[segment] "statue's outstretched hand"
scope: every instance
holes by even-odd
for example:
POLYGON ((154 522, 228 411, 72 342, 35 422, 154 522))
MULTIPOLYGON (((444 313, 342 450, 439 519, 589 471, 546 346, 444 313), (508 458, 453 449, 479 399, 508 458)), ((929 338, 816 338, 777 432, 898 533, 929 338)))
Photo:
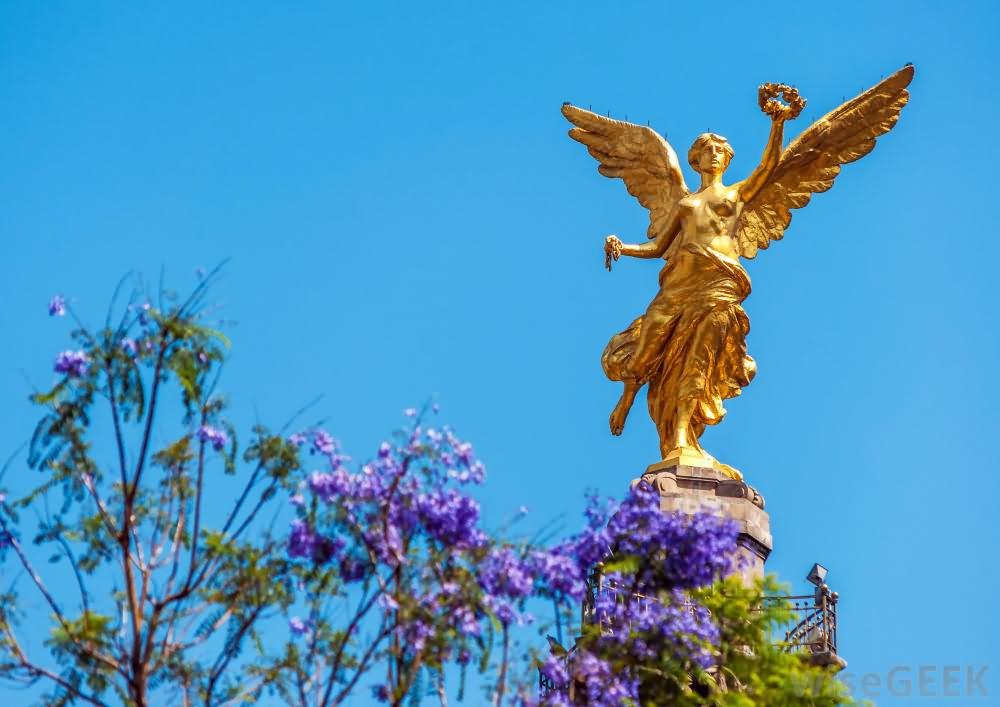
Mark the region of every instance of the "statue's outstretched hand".
POLYGON ((614 235, 608 235, 605 240, 604 250, 605 256, 605 266, 609 272, 612 268, 612 260, 617 261, 622 253, 623 245, 620 239, 614 235))

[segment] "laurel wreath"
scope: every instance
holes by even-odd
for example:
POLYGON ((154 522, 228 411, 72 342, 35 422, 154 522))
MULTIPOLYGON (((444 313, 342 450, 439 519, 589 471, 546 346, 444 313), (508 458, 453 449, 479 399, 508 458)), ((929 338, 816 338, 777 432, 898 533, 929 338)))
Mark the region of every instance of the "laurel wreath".
POLYGON ((789 120, 796 118, 806 105, 806 101, 799 94, 797 89, 786 84, 764 83, 759 87, 758 96, 758 102, 762 111, 774 118, 789 120), (782 101, 777 100, 780 95, 782 101))

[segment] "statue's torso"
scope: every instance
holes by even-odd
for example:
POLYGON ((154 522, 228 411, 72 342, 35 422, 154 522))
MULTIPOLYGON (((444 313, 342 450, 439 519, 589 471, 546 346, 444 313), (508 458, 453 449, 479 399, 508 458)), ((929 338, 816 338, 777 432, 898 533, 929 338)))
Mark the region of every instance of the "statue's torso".
POLYGON ((739 198, 739 190, 734 187, 716 184, 684 197, 679 204, 681 220, 681 230, 677 245, 681 247, 690 243, 695 243, 709 248, 736 261, 739 256, 736 240, 733 235, 743 204, 739 198))

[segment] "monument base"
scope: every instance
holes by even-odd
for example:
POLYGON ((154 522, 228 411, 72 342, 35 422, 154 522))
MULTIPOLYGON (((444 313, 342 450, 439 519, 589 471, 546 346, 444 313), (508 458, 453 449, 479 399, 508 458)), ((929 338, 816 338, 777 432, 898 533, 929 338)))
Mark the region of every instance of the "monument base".
POLYGON ((669 466, 682 466, 702 468, 710 468, 721 473, 727 478, 739 481, 743 480, 742 474, 736 469, 727 464, 723 463, 701 450, 689 447, 679 447, 669 452, 662 461, 653 466, 665 468, 669 466))
POLYGON ((697 466, 681 463, 674 459, 668 459, 649 466, 641 478, 660 493, 662 511, 692 514, 705 511, 734 520, 739 526, 738 541, 741 555, 745 561, 739 573, 748 585, 764 575, 764 564, 772 549, 772 541, 768 515, 764 510, 764 499, 754 488, 722 471, 702 465, 697 466))

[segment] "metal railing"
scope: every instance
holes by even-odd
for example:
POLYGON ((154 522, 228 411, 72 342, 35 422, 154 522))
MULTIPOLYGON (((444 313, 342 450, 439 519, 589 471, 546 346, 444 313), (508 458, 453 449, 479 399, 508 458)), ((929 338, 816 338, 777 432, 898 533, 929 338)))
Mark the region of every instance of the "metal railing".
POLYGON ((775 640, 774 643, 788 652, 805 653, 815 656, 836 656, 838 639, 837 604, 839 596, 836 592, 831 592, 826 584, 821 584, 812 595, 764 597, 767 602, 788 602, 798 621, 786 629, 782 640, 775 640))
MULTIPOLYGON (((786 602, 795 616, 795 623, 784 627, 777 627, 771 643, 790 652, 807 652, 811 654, 837 654, 837 603, 840 596, 835 592, 831 592, 826 584, 820 584, 812 595, 779 595, 762 597, 765 602, 786 602)), ((581 618, 583 624, 592 625, 598 621, 596 606, 599 596, 611 596, 616 603, 636 603, 640 612, 657 599, 623 589, 605 578, 598 567, 591 574, 588 584, 589 592, 583 603, 581 618)), ((607 624, 601 628, 609 632, 619 628, 607 624)))
MULTIPOLYGON (((786 652, 804 654, 812 663, 842 667, 847 665, 837 653, 837 638, 838 630, 837 613, 838 593, 830 591, 824 582, 811 594, 763 596, 763 602, 786 603, 793 613, 793 620, 787 625, 775 627, 771 643, 786 652)), ((601 630, 609 633, 618 630, 631 631, 631 626, 614 626, 598 617, 596 607, 600 596, 611 596, 615 602, 635 602, 641 612, 658 599, 629 591, 606 579, 598 566, 591 574, 588 585, 589 590, 581 608, 581 620, 584 625, 592 625, 604 621, 601 630)), ((539 688, 542 695, 548 694, 559 687, 539 671, 539 688)), ((572 654, 572 648, 567 655, 567 661, 572 654)), ((693 611, 696 605, 690 604, 693 611)))

